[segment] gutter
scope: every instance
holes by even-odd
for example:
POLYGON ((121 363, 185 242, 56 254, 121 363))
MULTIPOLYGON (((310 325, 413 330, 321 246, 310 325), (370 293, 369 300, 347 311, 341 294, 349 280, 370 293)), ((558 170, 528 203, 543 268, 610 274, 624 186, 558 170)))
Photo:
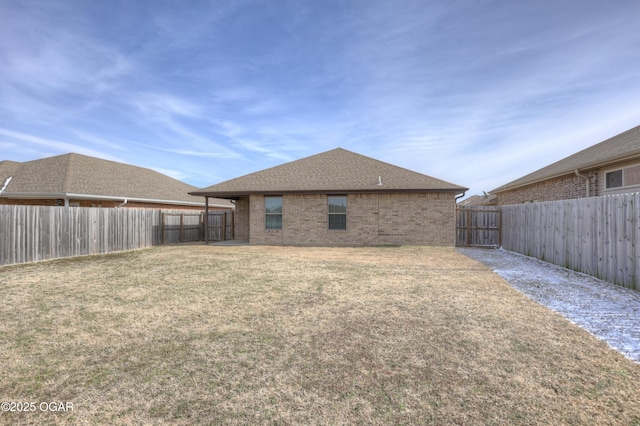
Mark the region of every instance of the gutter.
POLYGON ((590 197, 591 190, 591 186, 590 179, 588 176, 584 175, 579 172, 579 169, 575 169, 575 175, 582 178, 586 180, 586 197, 590 197))
MULTIPOLYGON (((204 207, 204 203, 198 202, 181 201, 173 200, 152 199, 140 198, 134 198, 118 196, 111 196, 84 194, 64 193, 45 193, 23 192, 0 192, 0 197, 7 198, 30 199, 65 199, 90 200, 121 201, 123 205, 132 202, 141 202, 159 204, 166 204, 204 207)), ((229 208, 229 205, 216 204, 215 206, 229 208)))
POLYGON ((457 194, 468 191, 468 188, 460 187, 449 189, 396 189, 392 188, 376 189, 331 189, 309 190, 262 190, 260 189, 252 191, 243 190, 235 191, 199 191, 189 192, 191 196, 212 197, 226 199, 232 199, 244 196, 255 195, 272 195, 295 194, 349 194, 353 193, 357 194, 366 193, 366 194, 381 193, 453 193, 457 194))
MULTIPOLYGON (((566 175, 575 173, 575 169, 564 169, 560 172, 556 172, 530 181, 525 181, 515 184, 512 182, 517 182, 525 178, 530 175, 535 174, 546 168, 552 166, 550 165, 529 174, 516 180, 494 189, 489 192, 491 193, 502 192, 516 189, 522 187, 546 181, 546 180, 558 178, 566 175)), ((582 170, 591 170, 603 168, 623 161, 625 162, 629 161, 630 162, 640 159, 640 153, 635 153, 630 155, 620 155, 609 159, 594 163, 588 163, 580 166, 582 170)))

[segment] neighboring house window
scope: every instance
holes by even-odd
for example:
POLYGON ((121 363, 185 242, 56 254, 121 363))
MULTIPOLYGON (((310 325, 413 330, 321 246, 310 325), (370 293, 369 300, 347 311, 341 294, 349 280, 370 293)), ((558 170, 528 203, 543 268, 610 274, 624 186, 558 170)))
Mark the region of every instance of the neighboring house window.
POLYGON ((606 189, 621 187, 623 186, 623 171, 621 170, 618 170, 606 173, 606 189))
POLYGON ((347 196, 328 196, 328 217, 329 229, 340 230, 345 230, 346 228, 347 200, 347 196))
POLYGON ((636 166, 632 167, 624 169, 624 186, 631 186, 640 185, 640 166, 636 166))
POLYGON ((267 230, 278 230, 282 229, 282 196, 264 196, 265 206, 265 225, 267 230))
POLYGON ((636 166, 633 166, 605 173, 606 189, 618 188, 623 187, 632 187, 640 185, 640 165, 636 166))

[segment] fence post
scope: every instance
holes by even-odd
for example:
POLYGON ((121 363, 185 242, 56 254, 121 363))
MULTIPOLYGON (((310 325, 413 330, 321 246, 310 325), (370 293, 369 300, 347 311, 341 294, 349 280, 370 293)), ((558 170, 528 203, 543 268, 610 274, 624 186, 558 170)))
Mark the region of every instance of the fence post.
POLYGON ((498 248, 502 248, 502 209, 498 209, 497 212, 498 218, 497 222, 498 234, 498 248))
POLYGON ((205 215, 204 228, 205 236, 204 241, 205 239, 205 244, 208 244, 209 234, 209 197, 205 195, 205 215))
POLYGON ((471 246, 471 210, 467 209, 465 213, 466 213, 466 223, 467 227, 466 234, 467 232, 466 242, 466 246, 471 246))
POLYGON ((231 210, 229 214, 230 214, 231 220, 230 230, 231 238, 229 239, 234 240, 235 238, 235 226, 234 217, 235 215, 233 210, 231 210))
POLYGON ((165 214, 163 211, 161 214, 161 244, 164 245, 165 241, 165 214))
POLYGON ((184 224, 184 213, 180 213, 180 223, 179 240, 181 244, 183 242, 184 224))
POLYGON ((225 241, 226 239, 226 212, 223 212, 221 215, 221 237, 221 241, 225 241))

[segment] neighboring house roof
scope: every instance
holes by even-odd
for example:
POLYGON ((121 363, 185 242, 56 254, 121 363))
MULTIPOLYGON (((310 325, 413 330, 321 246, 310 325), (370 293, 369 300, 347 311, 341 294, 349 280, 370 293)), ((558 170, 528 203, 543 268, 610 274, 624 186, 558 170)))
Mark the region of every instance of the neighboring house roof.
MULTIPOLYGON (((201 198, 188 195, 195 187, 157 172, 150 169, 73 153, 62 155, 25 162, 5 161, 0 162, 0 189, 10 179, 0 196, 7 198, 60 198, 118 200, 124 200, 141 202, 183 205, 203 205, 201 198)), ((228 200, 219 200, 221 205, 232 207, 228 200)))
POLYGON ((230 180, 192 192, 193 195, 223 197, 234 197, 256 193, 297 193, 340 192, 405 192, 409 191, 434 192, 448 192, 461 193, 468 189, 463 187, 361 155, 341 148, 332 150, 230 180))
POLYGON ((497 196, 492 194, 486 194, 481 196, 477 195, 472 196, 458 203, 459 208, 460 207, 481 206, 494 205, 496 200, 497 200, 497 196))
POLYGON ((637 159, 640 158, 640 125, 631 129, 552 164, 491 191, 492 193, 510 190, 523 186, 558 177, 574 173, 576 170, 581 171, 585 171, 609 165, 620 161, 637 159))

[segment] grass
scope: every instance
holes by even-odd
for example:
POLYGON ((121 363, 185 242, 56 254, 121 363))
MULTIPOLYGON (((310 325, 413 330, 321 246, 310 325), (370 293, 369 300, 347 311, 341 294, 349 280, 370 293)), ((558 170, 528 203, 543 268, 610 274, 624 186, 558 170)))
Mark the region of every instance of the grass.
POLYGON ((640 367, 568 321, 517 293, 489 269, 449 248, 402 247, 338 248, 169 246, 138 251, 0 268, 0 289, 3 301, 0 310, 0 401, 73 402, 73 412, 0 413, 0 424, 510 424, 640 424, 639 393, 640 367))

